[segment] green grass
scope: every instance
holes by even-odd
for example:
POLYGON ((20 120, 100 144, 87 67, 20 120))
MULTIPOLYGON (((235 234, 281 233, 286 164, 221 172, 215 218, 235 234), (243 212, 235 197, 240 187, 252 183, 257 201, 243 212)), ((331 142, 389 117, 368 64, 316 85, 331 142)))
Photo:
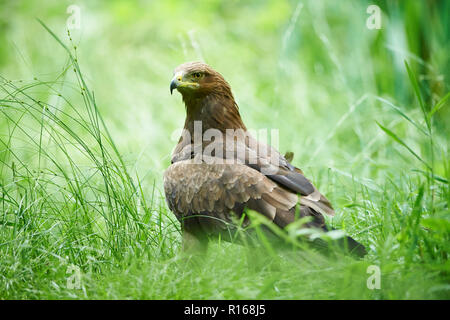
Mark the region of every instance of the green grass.
MULTIPOLYGON (((450 198, 449 115, 448 2, 429 6, 424 2, 379 2, 383 12, 383 29, 374 31, 365 28, 367 2, 328 3, 276 1, 198 5, 172 1, 147 4, 144 10, 126 1, 99 2, 82 4, 82 30, 65 31, 67 3, 49 1, 45 4, 8 4, 10 16, 0 15, 0 22, 4 27, 0 40, 7 45, 0 47, 0 299, 450 299, 450 198), (170 162, 170 154, 178 137, 171 133, 184 122, 184 110, 179 95, 169 95, 169 82, 175 65, 202 57, 229 80, 248 128, 280 128, 280 152, 294 151, 294 164, 300 166, 335 206, 337 213, 327 224, 344 231, 367 246, 369 253, 362 261, 341 254, 325 257, 308 249, 279 251, 273 247, 255 249, 224 242, 212 243, 205 258, 188 262, 180 253, 180 226, 165 204, 161 174, 170 162), (381 290, 367 289, 368 267, 374 265, 381 267, 381 290), (69 289, 70 266, 80 267, 81 289, 69 289), (38 16, 49 28, 41 26, 33 17, 38 16)), ((295 242, 294 231, 286 236, 295 242)))

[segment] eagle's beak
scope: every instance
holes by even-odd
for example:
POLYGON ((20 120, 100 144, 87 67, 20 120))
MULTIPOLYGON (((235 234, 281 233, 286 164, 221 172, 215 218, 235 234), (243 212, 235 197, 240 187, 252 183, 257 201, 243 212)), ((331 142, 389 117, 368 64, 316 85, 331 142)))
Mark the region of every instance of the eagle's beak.
POLYGON ((177 88, 184 83, 182 82, 183 78, 183 77, 181 72, 178 72, 178 73, 174 75, 170 84, 170 91, 172 95, 173 90, 177 88))
POLYGON ((170 92, 172 95, 173 90, 177 88, 178 84, 178 81, 175 79, 173 79, 170 84, 170 92))
POLYGON ((173 78, 170 84, 170 91, 172 95, 172 93, 174 89, 182 88, 186 88, 195 89, 199 87, 199 84, 195 82, 189 81, 185 81, 184 77, 182 72, 178 72, 173 78))

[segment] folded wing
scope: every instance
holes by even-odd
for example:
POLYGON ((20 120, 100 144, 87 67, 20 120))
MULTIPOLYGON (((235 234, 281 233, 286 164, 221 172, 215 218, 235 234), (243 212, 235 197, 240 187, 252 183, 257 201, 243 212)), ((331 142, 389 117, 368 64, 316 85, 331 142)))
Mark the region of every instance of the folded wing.
MULTIPOLYGON (((298 217, 311 216, 312 220, 307 226, 321 228, 325 226, 324 218, 319 207, 315 204, 321 201, 313 199, 314 191, 306 197, 300 197, 294 192, 248 165, 232 162, 228 163, 222 159, 216 158, 211 158, 201 161, 197 158, 174 162, 166 171, 164 177, 164 185, 166 197, 169 207, 173 211, 184 227, 194 226, 207 233, 215 233, 229 230, 229 226, 233 226, 240 219, 245 208, 254 210, 262 214, 277 225, 282 228, 291 223, 298 217)), ((247 226, 249 221, 244 218, 243 227, 247 226)))

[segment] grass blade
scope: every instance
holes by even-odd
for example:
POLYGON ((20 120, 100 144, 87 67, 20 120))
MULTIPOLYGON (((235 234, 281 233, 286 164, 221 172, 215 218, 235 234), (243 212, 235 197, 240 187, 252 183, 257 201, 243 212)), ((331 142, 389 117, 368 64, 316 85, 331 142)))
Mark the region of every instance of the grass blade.
POLYGON ((429 135, 425 130, 423 127, 418 124, 404 113, 401 109, 393 104, 389 101, 383 98, 376 96, 375 98, 381 102, 389 106, 395 110, 397 112, 404 118, 412 124, 423 133, 426 135, 429 135))
POLYGON ((402 140, 394 133, 390 130, 387 128, 383 126, 377 121, 376 121, 378 126, 389 136, 393 139, 398 143, 405 147, 406 149, 420 161, 430 170, 431 170, 431 166, 427 163, 402 140))
POLYGON ((422 111, 427 125, 428 130, 430 130, 430 124, 425 107, 420 91, 417 79, 416 79, 415 75, 411 70, 406 60, 405 59, 405 64, 410 81, 412 85, 422 111))
POLYGON ((433 117, 434 113, 441 109, 450 97, 450 92, 448 92, 433 108, 428 114, 427 116, 430 122, 432 115, 433 117))

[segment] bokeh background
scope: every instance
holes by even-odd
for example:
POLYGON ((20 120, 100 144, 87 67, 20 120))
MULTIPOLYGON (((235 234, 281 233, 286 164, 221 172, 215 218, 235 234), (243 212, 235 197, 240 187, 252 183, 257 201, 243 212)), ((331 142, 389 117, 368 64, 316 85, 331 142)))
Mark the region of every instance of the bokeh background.
MULTIPOLYGON (((230 84, 247 127, 254 129, 279 129, 280 152, 294 151, 294 165, 301 167, 337 208, 337 216, 329 223, 345 230, 370 248, 371 260, 403 264, 406 255, 392 252, 401 247, 413 250, 411 261, 424 262, 423 253, 412 236, 403 235, 402 228, 420 198, 420 214, 426 217, 438 212, 440 216, 422 228, 436 228, 438 236, 430 246, 430 269, 413 285, 405 280, 389 293, 381 294, 350 289, 340 296, 326 290, 315 296, 329 298, 387 298, 442 297, 448 294, 448 167, 449 107, 445 100, 430 119, 433 139, 430 146, 430 133, 423 115, 429 113, 448 92, 450 71, 449 1, 128 1, 16 1, 0 0, 0 75, 4 84, 11 80, 17 87, 28 86, 25 92, 59 114, 89 146, 96 147, 92 137, 72 120, 78 109, 81 119, 89 118, 84 106, 85 99, 66 51, 36 19, 43 21, 75 56, 88 89, 93 92, 98 109, 132 180, 141 186, 140 196, 153 199, 144 206, 149 216, 140 222, 152 230, 151 223, 172 223, 163 198, 162 173, 169 164, 171 152, 178 138, 174 132, 184 124, 185 111, 179 94, 169 95, 169 85, 173 69, 185 61, 202 60, 224 75, 230 84), (370 30, 365 23, 370 16, 366 9, 374 3, 381 9, 381 29, 370 30), (67 11, 72 4, 80 8, 80 28, 66 30, 72 13, 67 11), (423 109, 405 65, 405 60, 416 77, 423 109), (418 288, 428 283, 428 291, 418 288)), ((79 297, 216 298, 302 298, 297 291, 266 289, 260 292, 250 286, 239 291, 216 284, 214 291, 206 284, 198 291, 190 291, 191 277, 175 286, 161 280, 164 272, 158 271, 155 279, 142 281, 166 283, 166 289, 128 292, 126 284, 94 293, 97 279, 115 273, 101 268, 102 263, 126 256, 145 257, 146 249, 132 247, 149 245, 138 237, 122 247, 118 239, 116 251, 101 251, 102 242, 82 242, 101 231, 65 228, 55 227, 42 211, 55 218, 58 212, 68 217, 77 208, 58 207, 57 197, 51 209, 42 210, 33 231, 50 239, 34 242, 31 229, 16 229, 14 214, 18 210, 23 194, 16 185, 16 174, 25 168, 56 172, 54 160, 69 171, 74 162, 81 173, 92 176, 99 190, 105 188, 91 160, 78 150, 79 141, 57 141, 69 144, 63 151, 49 133, 44 135, 36 124, 40 118, 7 109, 10 96, 3 90, 0 123, 1 182, 3 190, 3 217, 1 246, 3 263, 10 270, 3 275, 2 297, 79 297), (49 269, 58 286, 65 282, 63 261, 87 268, 89 264, 98 266, 92 273, 92 286, 80 293, 47 287, 41 291, 35 287, 40 280, 25 284, 28 272, 44 280, 49 269), (46 241, 74 238, 71 246, 51 247, 46 241), (10 242, 18 233, 24 237, 21 245, 10 242), (85 254, 84 247, 94 246, 93 254, 85 254), (42 148, 47 150, 49 157, 37 156, 42 148), (60 257, 53 262, 52 255, 60 257)), ((158 265, 147 266, 161 271, 164 257, 174 257, 179 244, 179 236, 175 231, 167 238, 159 228, 158 243, 167 243, 149 255, 158 265)), ((41 189, 57 193, 68 185, 57 177, 41 189)), ((83 196, 106 202, 91 189, 83 196)), ((228 270, 230 284, 240 278, 228 270)), ((134 274, 140 274, 142 258, 136 267, 134 274)), ((118 274, 128 268, 121 266, 114 270, 118 274)), ((225 253, 239 255, 226 246, 225 253)), ((127 282, 116 274, 115 282, 127 282)), ((40 201, 38 196, 25 211, 40 201)), ((12 95, 20 100, 20 89, 12 95)), ((391 268, 398 277, 401 269, 391 268)), ((111 239, 118 237, 110 230, 111 239)), ((305 289, 302 294, 314 294, 305 289)))

